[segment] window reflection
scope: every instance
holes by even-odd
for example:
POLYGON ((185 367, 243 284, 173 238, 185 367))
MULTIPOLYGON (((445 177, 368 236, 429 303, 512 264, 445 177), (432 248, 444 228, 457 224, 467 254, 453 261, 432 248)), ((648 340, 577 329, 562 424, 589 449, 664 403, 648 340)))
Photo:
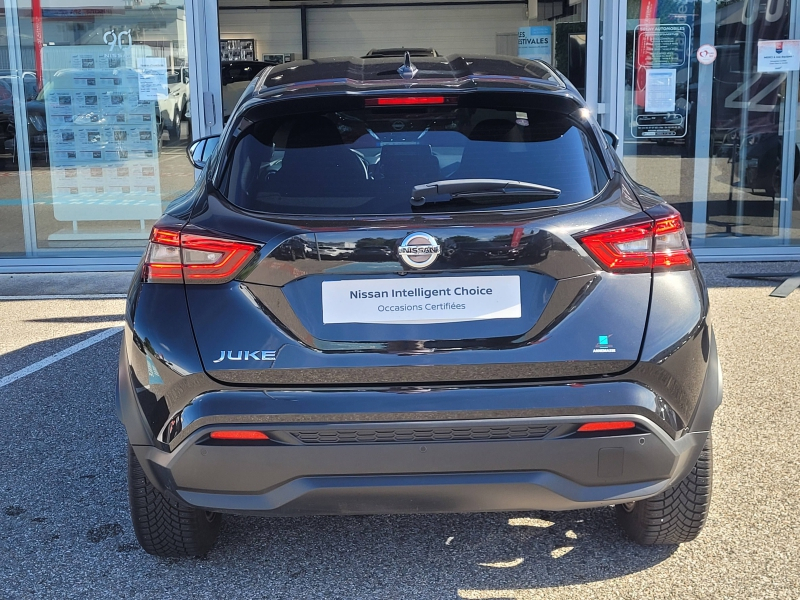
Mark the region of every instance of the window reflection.
POLYGON ((625 84, 625 163, 636 179, 659 192, 680 210, 691 231, 693 246, 734 246, 797 243, 800 236, 792 212, 798 210, 797 181, 800 170, 800 152, 796 144, 795 124, 787 121, 785 116, 796 113, 794 106, 787 105, 786 93, 789 77, 797 79, 797 71, 771 70, 765 64, 765 44, 783 53, 783 42, 789 36, 790 0, 736 0, 724 3, 705 3, 698 0, 667 4, 650 0, 629 0, 625 84), (702 44, 712 45, 717 59, 709 65, 700 64, 695 53, 702 44))
MULTIPOLYGON (((5 195, 20 197, 33 206, 29 227, 32 251, 78 254, 99 249, 131 253, 145 244, 150 228, 167 203, 193 186, 194 175, 184 156, 190 130, 185 118, 190 99, 185 17, 183 4, 110 0, 99 7, 61 0, 43 0, 40 7, 21 4, 18 10, 20 32, 10 32, 18 38, 17 69, 9 63, 8 80, 22 72, 27 132, 8 126, 3 131, 4 169, 14 171, 21 162, 30 167, 30 186, 10 186, 5 195)), ((1 116, 13 121, 15 96, 0 72, 0 106, 7 102, 11 108, 1 116)), ((22 238, 22 226, 15 225, 11 237, 22 238)))

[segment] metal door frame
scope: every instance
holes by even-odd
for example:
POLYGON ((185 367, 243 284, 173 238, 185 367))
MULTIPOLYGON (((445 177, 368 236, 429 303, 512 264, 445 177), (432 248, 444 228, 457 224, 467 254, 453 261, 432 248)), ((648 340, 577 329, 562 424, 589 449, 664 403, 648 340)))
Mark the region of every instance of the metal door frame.
POLYGON ((191 58, 190 69, 190 91, 193 98, 199 100, 192 102, 192 139, 218 134, 222 133, 221 70, 219 41, 220 37, 217 0, 185 0, 187 23, 188 51, 191 58))
POLYGON ((27 105, 24 88, 23 75, 24 71, 22 61, 17 0, 4 0, 6 35, 8 43, 9 67, 11 75, 13 111, 15 130, 15 153, 17 157, 18 174, 22 211, 25 255, 29 257, 37 254, 36 241, 34 206, 28 128, 27 105))

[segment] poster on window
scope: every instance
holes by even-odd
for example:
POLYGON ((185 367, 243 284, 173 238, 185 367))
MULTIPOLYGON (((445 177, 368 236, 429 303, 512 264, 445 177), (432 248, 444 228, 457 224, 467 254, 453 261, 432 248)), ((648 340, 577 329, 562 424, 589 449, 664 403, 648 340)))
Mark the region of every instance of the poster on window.
POLYGON ((167 98, 169 94, 168 87, 166 58, 160 57, 145 57, 138 60, 138 74, 139 100, 145 101, 158 100, 163 100, 167 98))
POLYGON ((676 69, 647 69, 646 74, 645 99, 645 113, 670 113, 675 111, 676 103, 676 69))
POLYGON ((634 138, 649 139, 681 138, 686 136, 692 29, 690 24, 659 24, 645 23, 636 27, 634 31, 633 92, 631 96, 630 122, 631 134, 634 138))
POLYGON ((147 56, 152 50, 146 46, 127 47, 111 53, 107 45, 45 47, 43 54, 45 79, 44 94, 55 218, 60 221, 72 221, 74 225, 70 230, 72 238, 80 238, 79 221, 158 219, 162 211, 158 157, 157 122, 158 98, 166 86, 166 64, 163 58, 147 56))
POLYGON ((552 28, 548 26, 539 26, 535 27, 521 27, 518 31, 518 56, 533 60, 542 60, 549 63, 552 62, 552 28))

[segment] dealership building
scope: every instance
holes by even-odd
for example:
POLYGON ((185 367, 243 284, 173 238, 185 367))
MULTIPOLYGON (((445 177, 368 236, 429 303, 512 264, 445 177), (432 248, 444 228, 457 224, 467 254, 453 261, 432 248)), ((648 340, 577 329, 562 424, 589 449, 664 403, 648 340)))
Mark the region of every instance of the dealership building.
POLYGON ((575 83, 603 128, 619 137, 618 151, 633 179, 653 189, 682 212, 694 251, 701 260, 800 260, 800 155, 798 133, 800 57, 800 2, 786 0, 238 0, 4 0, 0 28, 0 272, 29 271, 128 270, 137 263, 152 226, 167 205, 193 187, 197 174, 185 156, 192 139, 220 133, 233 104, 262 65, 343 56, 361 57, 399 47, 427 53, 475 55, 500 54, 546 60, 575 83))

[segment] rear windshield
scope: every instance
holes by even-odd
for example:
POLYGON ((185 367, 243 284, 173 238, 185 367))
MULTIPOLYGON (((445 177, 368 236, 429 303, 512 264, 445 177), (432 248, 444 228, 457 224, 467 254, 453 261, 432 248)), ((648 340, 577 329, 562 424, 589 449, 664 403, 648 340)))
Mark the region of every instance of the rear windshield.
POLYGON ((583 129, 572 119, 556 112, 444 106, 422 107, 383 107, 283 116, 258 121, 241 134, 224 173, 221 190, 230 202, 244 209, 268 213, 318 215, 400 214, 421 211, 484 210, 488 208, 570 204, 594 197, 607 182, 607 176, 583 129), (557 199, 512 199, 483 198, 481 203, 459 199, 414 208, 410 202, 414 186, 453 179, 497 179, 529 182, 562 190, 557 199))

